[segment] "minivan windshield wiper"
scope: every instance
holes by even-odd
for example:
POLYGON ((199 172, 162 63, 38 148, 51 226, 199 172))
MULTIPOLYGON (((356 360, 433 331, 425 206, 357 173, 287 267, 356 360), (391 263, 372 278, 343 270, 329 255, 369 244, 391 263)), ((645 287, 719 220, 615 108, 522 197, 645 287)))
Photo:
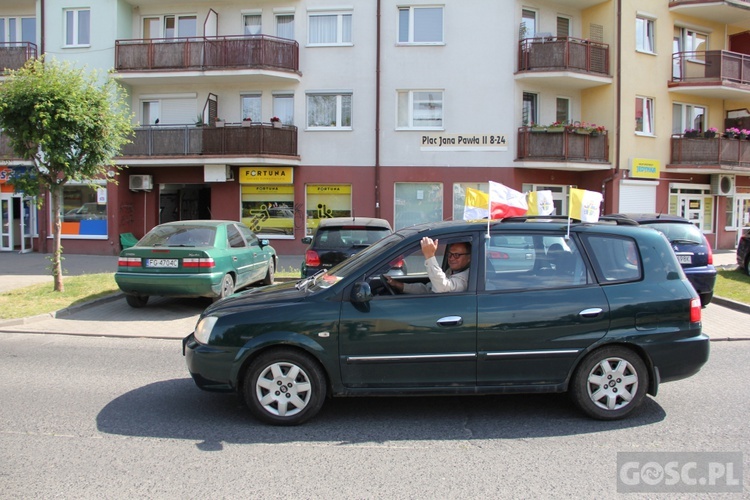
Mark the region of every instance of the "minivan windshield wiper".
POLYGON ((302 289, 307 290, 308 287, 316 282, 318 278, 325 274, 326 270, 321 270, 313 275, 302 279, 295 284, 296 289, 300 290, 302 289))

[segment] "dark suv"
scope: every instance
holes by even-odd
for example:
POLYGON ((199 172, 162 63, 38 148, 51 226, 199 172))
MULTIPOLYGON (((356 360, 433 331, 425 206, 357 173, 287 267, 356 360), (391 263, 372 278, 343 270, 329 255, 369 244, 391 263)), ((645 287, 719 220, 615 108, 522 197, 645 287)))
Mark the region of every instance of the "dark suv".
POLYGON ((610 217, 622 217, 630 219, 642 226, 655 229, 666 236, 676 255, 687 277, 699 295, 703 306, 708 305, 713 298, 714 288, 717 272, 713 264, 713 254, 710 244, 698 227, 685 218, 676 215, 649 213, 640 213, 638 214, 614 214, 610 217))
POLYGON ((741 237, 736 250, 736 256, 737 264, 746 274, 750 275, 750 230, 741 237))
POLYGON ((193 333, 182 342, 188 368, 196 384, 204 390, 238 392, 256 418, 275 425, 296 425, 316 415, 328 396, 459 395, 568 392, 577 406, 591 417, 608 420, 622 418, 634 411, 648 394, 656 395, 660 384, 695 375, 709 357, 709 339, 701 330, 701 303, 665 237, 655 230, 612 223, 574 224, 556 220, 544 222, 519 218, 489 223, 457 221, 412 226, 393 233, 326 272, 299 281, 241 292, 208 307, 202 314, 193 333), (453 243, 463 243, 460 258, 470 263, 460 271, 463 282, 459 292, 433 293, 427 285, 414 294, 398 294, 392 280, 415 284, 447 279, 440 271, 457 258, 453 243), (431 278, 419 242, 426 236, 439 241, 436 255, 428 261, 431 278), (394 265, 409 270, 402 275, 392 274, 394 265))
POLYGON ((383 237, 393 232, 389 222, 383 219, 363 217, 341 217, 321 220, 313 237, 305 237, 301 241, 309 245, 305 254, 305 259, 301 266, 301 277, 311 276, 320 271, 328 269, 352 256, 383 237))

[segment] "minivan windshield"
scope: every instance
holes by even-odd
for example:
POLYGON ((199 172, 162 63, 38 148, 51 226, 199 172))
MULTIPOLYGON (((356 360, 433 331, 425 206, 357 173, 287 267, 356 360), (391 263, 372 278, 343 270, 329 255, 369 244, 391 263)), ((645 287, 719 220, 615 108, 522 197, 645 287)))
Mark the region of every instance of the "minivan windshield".
POLYGON ((320 279, 316 279, 314 284, 311 284, 310 289, 321 288, 328 288, 334 283, 351 275, 351 273, 359 272, 362 263, 378 256, 403 240, 404 236, 398 233, 394 233, 382 239, 353 256, 328 270, 320 279))

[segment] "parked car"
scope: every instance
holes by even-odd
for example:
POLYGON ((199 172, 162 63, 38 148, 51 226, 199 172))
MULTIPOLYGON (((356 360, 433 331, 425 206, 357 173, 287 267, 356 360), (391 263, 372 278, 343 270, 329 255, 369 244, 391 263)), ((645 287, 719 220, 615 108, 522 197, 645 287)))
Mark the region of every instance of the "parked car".
POLYGON ((741 237, 736 250, 736 254, 737 264, 746 274, 750 275, 750 230, 741 237))
POLYGON ((201 315, 194 332, 182 341, 188 369, 199 389, 239 393, 255 417, 270 424, 295 425, 315 416, 328 396, 461 395, 520 393, 569 392, 580 410, 597 419, 620 419, 634 412, 647 394, 656 395, 659 384, 695 375, 709 357, 709 338, 701 332, 701 303, 665 238, 657 231, 610 223, 582 224, 509 219, 498 223, 454 221, 402 228, 326 272, 294 282, 241 292, 208 307, 201 315), (395 263, 415 259, 420 265, 408 265, 408 273, 391 278, 411 283, 428 281, 420 246, 423 235, 440 241, 436 258, 447 269, 446 245, 471 242, 468 289, 464 292, 398 295, 384 278, 395 263), (523 251, 496 269, 485 241, 488 230, 491 238, 508 237, 511 242, 525 241, 523 251), (551 253, 559 253, 551 266, 551 253))
POLYGON ((267 240, 259 240, 249 228, 240 222, 215 220, 188 220, 157 225, 133 246, 120 252, 115 280, 121 290, 125 293, 128 304, 133 307, 142 307, 146 305, 150 296, 225 298, 237 290, 256 283, 273 284, 278 255, 267 240))
POLYGON ((326 270, 343 261, 385 236, 393 232, 389 222, 383 219, 363 217, 338 217, 322 219, 312 237, 305 237, 300 241, 309 245, 305 253, 305 259, 301 266, 301 277, 311 276, 322 270, 326 270))
POLYGON ((713 298, 714 288, 717 272, 713 264, 713 253, 710 244, 699 228, 688 220, 679 216, 667 214, 646 213, 642 214, 615 214, 611 216, 629 218, 644 227, 649 227, 657 230, 666 236, 689 280, 699 295, 703 306, 708 305, 713 298))

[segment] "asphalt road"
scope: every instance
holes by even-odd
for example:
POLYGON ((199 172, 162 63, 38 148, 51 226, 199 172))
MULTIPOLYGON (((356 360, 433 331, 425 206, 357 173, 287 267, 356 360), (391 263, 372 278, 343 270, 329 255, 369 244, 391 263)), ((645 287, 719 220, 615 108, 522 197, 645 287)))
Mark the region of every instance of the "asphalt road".
POLYGON ((607 498, 617 496, 617 452, 631 451, 740 451, 744 458, 744 497, 750 493, 750 426, 746 425, 750 406, 743 367, 750 365, 750 342, 713 342, 711 357, 704 369, 692 378, 662 385, 658 397, 648 399, 640 411, 624 422, 598 422, 582 416, 564 395, 345 399, 328 401, 319 416, 301 427, 283 428, 265 426, 252 419, 234 396, 200 392, 188 376, 178 340, 117 338, 4 333, 0 362, 0 498, 435 498, 607 498))

